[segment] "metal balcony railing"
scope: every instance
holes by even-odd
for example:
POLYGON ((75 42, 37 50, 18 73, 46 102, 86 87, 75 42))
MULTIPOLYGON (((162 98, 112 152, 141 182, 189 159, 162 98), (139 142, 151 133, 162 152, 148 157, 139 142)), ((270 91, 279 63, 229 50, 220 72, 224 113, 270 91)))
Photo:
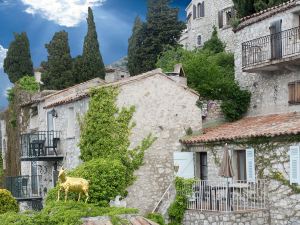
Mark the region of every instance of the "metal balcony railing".
POLYGON ((22 134, 21 137, 21 159, 24 158, 32 158, 41 157, 54 156, 58 156, 60 152, 59 153, 58 145, 60 138, 60 132, 58 131, 39 131, 34 133, 22 134))
POLYGON ((249 183, 245 181, 213 181, 204 180, 200 181, 195 181, 191 184, 182 187, 178 194, 183 195, 187 197, 187 209, 205 211, 228 212, 242 212, 252 210, 261 210, 266 209, 267 193, 267 186, 265 180, 258 180, 254 183, 249 183))
POLYGON ((255 39, 242 43, 242 65, 243 69, 254 66, 273 61, 274 60, 278 60, 293 56, 300 54, 300 27, 296 27, 291 29, 265 36, 255 39))
POLYGON ((41 198, 41 192, 39 183, 41 179, 40 175, 33 176, 25 175, 27 176, 7 177, 6 178, 5 183, 6 189, 10 191, 14 197, 18 200, 24 200, 37 198, 41 198))

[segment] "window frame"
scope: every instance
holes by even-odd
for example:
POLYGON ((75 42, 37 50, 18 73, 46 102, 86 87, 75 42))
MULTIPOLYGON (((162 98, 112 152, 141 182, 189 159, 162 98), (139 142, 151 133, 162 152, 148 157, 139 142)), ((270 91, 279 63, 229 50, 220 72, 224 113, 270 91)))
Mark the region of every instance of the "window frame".
POLYGON ((300 80, 295 80, 297 81, 289 82, 288 85, 288 101, 289 105, 296 105, 300 104, 300 80), (296 90, 299 88, 299 91, 296 90), (292 91, 293 93, 290 92, 292 91), (291 90, 292 89, 294 90, 291 90))

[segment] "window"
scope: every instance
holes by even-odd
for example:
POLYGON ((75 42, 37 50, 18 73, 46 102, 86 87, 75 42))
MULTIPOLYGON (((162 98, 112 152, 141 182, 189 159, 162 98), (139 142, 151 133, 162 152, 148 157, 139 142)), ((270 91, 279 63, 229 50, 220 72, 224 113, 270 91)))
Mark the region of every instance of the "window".
POLYGON ((202 3, 198 3, 197 8, 197 18, 204 17, 204 13, 205 15, 204 10, 204 0, 202 3))
POLYGON ((222 28, 223 26, 223 11, 219 11, 218 14, 218 22, 219 28, 222 28))
POLYGON ((197 45, 200 46, 202 45, 202 39, 201 35, 198 35, 197 38, 197 45))
POLYGON ((246 170, 246 151, 244 150, 238 150, 237 152, 236 150, 237 156, 237 176, 238 180, 245 180, 247 179, 246 170))
POLYGON ((37 106, 33 106, 32 108, 31 106, 31 116, 33 117, 38 115, 38 107, 37 106))
POLYGON ((197 17, 200 18, 201 12, 201 3, 198 3, 197 8, 197 17))
POLYGON ((200 155, 200 179, 203 180, 208 180, 208 171, 207 156, 207 152, 201 152, 200 155))
POLYGON ((288 103, 291 104, 299 104, 300 102, 300 81, 294 81, 296 82, 292 82, 288 84, 288 88, 289 98, 288 103))
POLYGON ((68 118, 67 131, 67 136, 68 138, 72 138, 75 137, 75 116, 74 109, 75 108, 71 107, 69 108, 68 109, 68 115, 67 120, 68 118))
POLYGON ((226 24, 229 25, 230 25, 230 24, 232 17, 232 11, 227 11, 226 14, 226 24))
POLYGON ((196 13, 197 9, 195 5, 193 5, 193 19, 196 19, 197 17, 197 11, 196 13))

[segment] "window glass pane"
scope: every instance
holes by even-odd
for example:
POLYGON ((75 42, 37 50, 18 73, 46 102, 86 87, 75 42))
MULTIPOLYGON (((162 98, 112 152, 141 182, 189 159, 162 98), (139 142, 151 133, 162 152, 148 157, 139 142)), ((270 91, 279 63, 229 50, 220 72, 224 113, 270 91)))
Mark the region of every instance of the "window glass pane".
POLYGON ((245 150, 239 150, 238 152, 237 150, 238 158, 238 180, 246 180, 246 154, 245 150))
POLYGON ((289 103, 294 103, 295 101, 295 83, 291 83, 288 85, 289 97, 289 103))

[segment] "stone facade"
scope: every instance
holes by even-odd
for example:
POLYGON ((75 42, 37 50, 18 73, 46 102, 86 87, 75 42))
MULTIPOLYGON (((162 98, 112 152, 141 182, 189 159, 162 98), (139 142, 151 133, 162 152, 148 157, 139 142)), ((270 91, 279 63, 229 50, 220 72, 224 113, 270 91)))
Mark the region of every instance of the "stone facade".
MULTIPOLYGON (((180 39, 179 43, 189 50, 201 47, 206 41, 210 39, 214 26, 217 26, 218 34, 222 41, 226 43, 226 49, 232 52, 234 51, 235 43, 235 37, 230 24, 229 21, 227 22, 226 14, 233 6, 232 0, 218 0, 210 1, 196 0, 192 0, 186 9, 187 21, 187 29, 183 33, 180 39), (204 2, 204 17, 198 17, 196 14, 196 18, 194 18, 194 6, 197 8, 198 4, 204 2), (219 28, 219 12, 223 12, 222 13, 223 28, 219 28), (197 39, 201 35, 201 41, 197 39)), ((197 9, 195 13, 197 14, 197 9)))
MULTIPOLYGON (((289 147, 293 145, 299 145, 300 143, 291 143, 273 150, 268 154, 263 155, 256 150, 256 160, 258 157, 271 158, 270 165, 267 165, 257 162, 255 168, 256 177, 259 177, 258 170, 263 168, 263 175, 262 179, 266 179, 266 190, 268 199, 266 203, 266 211, 261 210, 256 212, 238 212, 240 213, 230 212, 225 214, 221 212, 212 212, 210 213, 188 210, 185 217, 185 224, 212 224, 212 222, 220 222, 218 224, 230 224, 259 224, 282 225, 300 225, 300 194, 294 191, 289 187, 278 181, 269 177, 270 173, 275 171, 281 173, 288 182, 289 180, 290 163, 289 160, 289 147), (273 157, 275 153, 277 157, 273 157)), ((221 160, 223 155, 224 149, 224 145, 216 145, 214 146, 199 146, 189 147, 188 150, 193 152, 196 154, 200 152, 207 152, 208 180, 225 180, 225 178, 221 178, 218 174, 221 160)), ((234 175, 234 180, 238 180, 237 163, 237 151, 243 150, 251 146, 246 146, 231 144, 228 147, 232 160, 232 164, 234 175)), ((201 164, 197 160, 195 163, 195 170, 197 171, 197 165, 201 164)))
MULTIPOLYGON (((152 211, 155 205, 163 194, 171 182, 174 174, 173 167, 173 151, 181 151, 180 138, 185 135, 185 131, 189 126, 198 131, 202 125, 201 109, 195 105, 199 97, 196 93, 165 75, 159 69, 142 75, 127 79, 123 79, 115 83, 107 84, 118 86, 120 90, 117 101, 119 107, 123 107, 135 106, 137 111, 134 114, 133 119, 137 126, 132 130, 131 143, 131 148, 136 146, 150 133, 158 139, 155 142, 145 154, 144 165, 136 172, 137 178, 136 182, 128 189, 127 206, 139 209, 141 214, 152 211)), ((80 137, 80 131, 77 118, 82 117, 88 109, 89 100, 88 96, 77 99, 80 94, 84 94, 90 87, 104 85, 98 80, 91 81, 53 94, 46 97, 37 104, 34 104, 29 107, 38 106, 38 114, 31 117, 27 131, 30 132, 36 130, 42 131, 47 129, 47 113, 54 109, 57 117, 54 117, 54 129, 60 132, 60 139, 58 149, 58 153, 64 156, 64 160, 58 163, 58 167, 63 166, 68 170, 73 169, 81 163, 79 158, 80 154, 80 150, 77 145, 80 137), (70 120, 74 123, 73 132, 69 132, 68 128, 70 120), (67 113, 71 108, 73 111, 73 118, 67 113)), ((37 162, 38 173, 42 178, 39 184, 44 198, 49 189, 53 187, 54 180, 53 175, 54 166, 53 162, 37 162)), ((31 162, 22 162, 22 175, 31 175, 31 162)))
POLYGON ((268 216, 268 211, 256 211, 240 213, 222 213, 206 212, 194 211, 190 210, 185 213, 183 224, 192 225, 269 225, 268 219, 269 215, 268 216))
POLYGON ((292 105, 288 103, 288 83, 293 81, 300 80, 300 75, 299 68, 295 68, 291 70, 283 67, 289 65, 287 60, 282 68, 275 71, 269 71, 253 73, 243 72, 242 65, 242 44, 243 42, 270 35, 270 24, 276 21, 282 20, 282 31, 287 30, 299 26, 299 13, 300 6, 298 5, 288 10, 274 14, 270 17, 260 20, 255 23, 246 26, 237 31, 235 35, 237 48, 235 48, 235 76, 241 87, 249 90, 252 94, 251 105, 249 111, 249 116, 279 113, 299 111, 300 109, 299 105, 292 105))

